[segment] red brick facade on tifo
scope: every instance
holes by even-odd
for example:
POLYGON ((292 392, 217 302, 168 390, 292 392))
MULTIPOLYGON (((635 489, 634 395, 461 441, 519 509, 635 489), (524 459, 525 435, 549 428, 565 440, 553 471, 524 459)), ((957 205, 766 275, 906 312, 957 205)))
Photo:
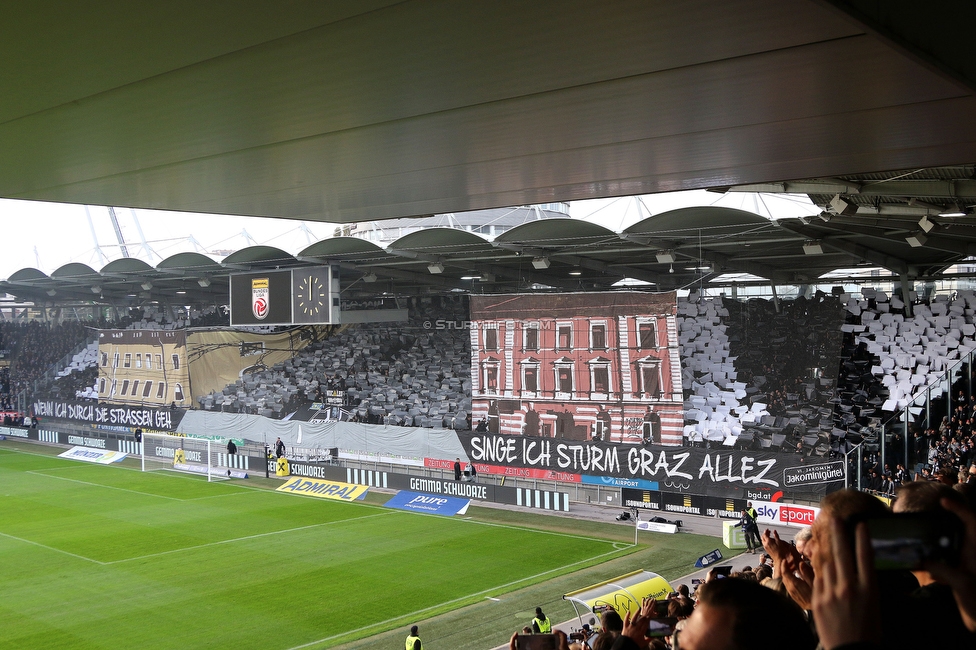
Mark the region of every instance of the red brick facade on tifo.
POLYGON ((489 432, 583 440, 601 439, 615 442, 681 444, 683 420, 680 364, 676 318, 676 297, 674 293, 612 292, 471 297, 472 389, 474 425, 487 416, 489 432))

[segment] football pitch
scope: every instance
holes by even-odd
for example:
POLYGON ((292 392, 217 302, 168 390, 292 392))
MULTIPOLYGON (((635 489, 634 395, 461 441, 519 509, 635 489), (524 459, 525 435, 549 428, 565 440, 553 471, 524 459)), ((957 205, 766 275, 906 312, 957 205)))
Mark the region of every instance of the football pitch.
MULTIPOLYGON (((130 467, 90 465, 0 444, 0 617, 4 628, 0 648, 216 648, 290 650, 332 647, 392 630, 597 565, 633 552, 636 548, 620 540, 482 520, 418 515, 363 502, 349 503, 285 494, 239 482, 208 483, 205 478, 169 472, 144 473, 130 467)), ((687 544, 684 554, 698 553, 712 541, 687 544)))

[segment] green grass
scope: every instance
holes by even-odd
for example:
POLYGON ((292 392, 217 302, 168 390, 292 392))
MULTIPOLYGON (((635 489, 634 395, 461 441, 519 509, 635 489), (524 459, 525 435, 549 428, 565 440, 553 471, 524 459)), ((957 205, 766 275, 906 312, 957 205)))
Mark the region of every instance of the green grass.
POLYGON ((388 646, 410 623, 423 622, 425 647, 490 647, 504 641, 536 604, 551 604, 554 616, 563 614, 560 593, 643 566, 672 577, 686 573, 693 558, 715 546, 715 540, 688 535, 655 537, 652 545, 630 546, 632 529, 541 515, 472 507, 469 518, 426 516, 383 508, 386 494, 370 494, 366 502, 346 503, 279 493, 263 488, 274 481, 208 483, 199 477, 167 472, 144 473, 120 466, 99 466, 55 458, 47 449, 3 442, 0 447, 0 614, 5 629, 0 641, 2 648, 254 648, 285 650, 308 644, 310 648, 388 646), (465 620, 466 637, 447 642, 457 629, 457 616, 465 620))

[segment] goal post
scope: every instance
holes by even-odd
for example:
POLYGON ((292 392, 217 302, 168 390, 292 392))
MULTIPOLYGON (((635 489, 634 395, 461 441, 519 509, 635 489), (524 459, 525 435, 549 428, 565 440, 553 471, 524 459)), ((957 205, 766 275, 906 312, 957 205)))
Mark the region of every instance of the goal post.
POLYGON ((141 461, 142 471, 152 471, 164 469, 203 475, 207 476, 208 481, 225 480, 231 477, 228 471, 218 467, 217 451, 224 448, 209 439, 192 438, 158 433, 143 433, 141 461))

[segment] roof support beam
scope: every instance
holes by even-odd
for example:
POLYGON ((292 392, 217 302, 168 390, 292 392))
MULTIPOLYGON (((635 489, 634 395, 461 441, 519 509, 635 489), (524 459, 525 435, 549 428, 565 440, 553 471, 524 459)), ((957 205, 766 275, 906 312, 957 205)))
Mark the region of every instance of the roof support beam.
POLYGON ((451 278, 447 277, 419 273, 411 271, 380 266, 360 265, 353 263, 340 263, 336 264, 341 268, 363 273, 372 272, 379 276, 384 276, 397 279, 415 282, 422 285, 435 286, 446 288, 461 288, 463 282, 455 282, 451 278))
MULTIPOLYGON (((772 280, 789 282, 791 279, 788 274, 772 267, 759 263, 743 260, 738 260, 730 255, 704 249, 701 252, 701 258, 719 267, 725 271, 730 270, 747 273, 772 280)), ((654 239, 652 245, 646 236, 622 233, 621 238, 636 242, 644 243, 651 250, 673 250, 682 248, 678 242, 654 239)), ((692 257, 698 257, 697 249, 692 257)))
POLYGON ((449 256, 440 257, 410 250, 400 250, 388 247, 387 251, 392 254, 414 260, 419 260, 433 263, 438 262, 450 266, 462 268, 466 270, 472 268, 489 272, 497 276, 506 277, 518 280, 526 280, 533 283, 559 287, 574 288, 579 287, 579 280, 574 278, 563 278, 550 274, 542 273, 521 268, 515 269, 494 264, 487 264, 461 259, 453 259, 449 256))
MULTIPOLYGON (((941 233, 934 231, 926 235, 926 243, 921 247, 955 253, 965 256, 971 256, 976 255, 976 243, 966 239, 948 237, 941 233)), ((820 227, 827 228, 836 232, 854 234, 891 242, 904 242, 904 237, 886 235, 870 228, 858 227, 847 223, 835 225, 833 221, 820 227)), ((909 229, 909 231, 917 231, 918 227, 909 229)))
POLYGON ((857 182, 840 179, 811 179, 776 183, 764 183, 750 184, 728 187, 727 192, 754 192, 804 194, 856 194, 863 197, 884 196, 909 198, 913 197, 952 200, 957 199, 976 199, 976 180, 967 179, 949 180, 902 180, 857 182))
POLYGON ((496 242, 495 245, 499 248, 520 252, 526 255, 541 256, 557 259, 562 262, 602 273, 622 277, 628 277, 653 283, 657 283, 660 278, 658 274, 640 268, 624 265, 611 264, 583 256, 562 253, 550 250, 525 247, 518 244, 496 242))
POLYGON ((819 240, 824 246, 847 253, 883 267, 897 274, 908 274, 909 266, 907 261, 835 236, 824 237, 822 232, 791 220, 781 220, 777 222, 783 228, 807 238, 819 240))

